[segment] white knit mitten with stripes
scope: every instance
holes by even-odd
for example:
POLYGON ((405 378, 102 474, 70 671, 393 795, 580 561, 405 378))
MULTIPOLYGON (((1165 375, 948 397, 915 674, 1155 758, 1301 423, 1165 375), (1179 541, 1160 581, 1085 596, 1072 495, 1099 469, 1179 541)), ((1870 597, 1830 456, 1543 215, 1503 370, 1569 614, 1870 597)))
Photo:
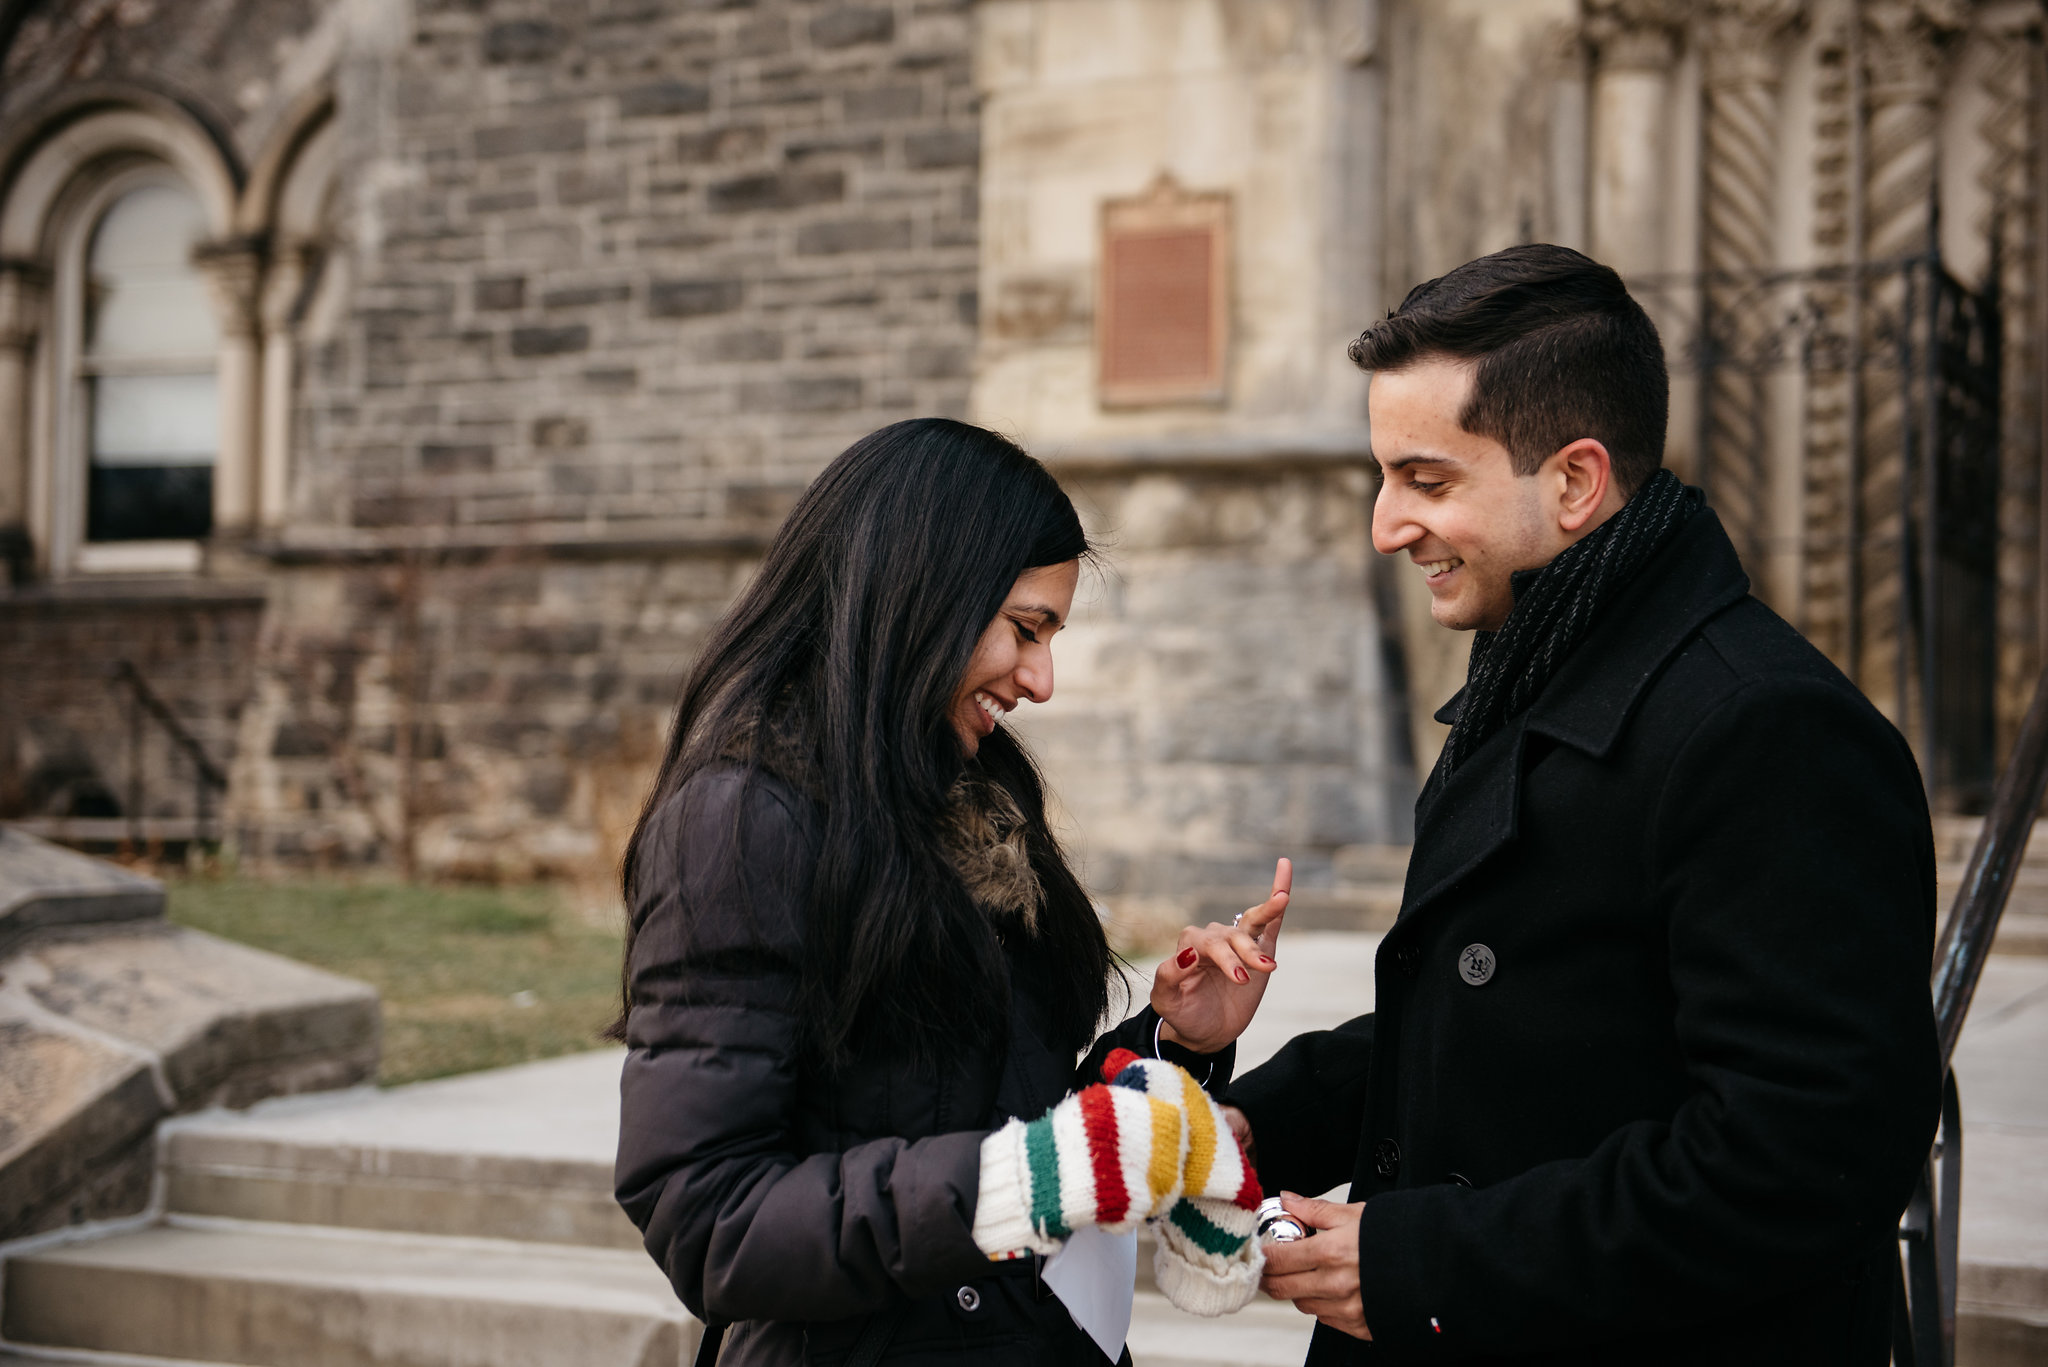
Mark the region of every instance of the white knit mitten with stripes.
POLYGON ((996 1261, 1034 1251, 1050 1255, 1074 1229, 1090 1224, 1117 1234, 1151 1221, 1158 1241, 1154 1272, 1160 1288, 1175 1304, 1194 1313, 1213 1315, 1240 1309, 1255 1291, 1263 1257, 1252 1233, 1261 1194, 1255 1174, 1216 1105, 1184 1069, 1118 1049, 1102 1066, 1108 1082, 1084 1088, 1030 1123, 1014 1120, 984 1140, 973 1238, 996 1261))

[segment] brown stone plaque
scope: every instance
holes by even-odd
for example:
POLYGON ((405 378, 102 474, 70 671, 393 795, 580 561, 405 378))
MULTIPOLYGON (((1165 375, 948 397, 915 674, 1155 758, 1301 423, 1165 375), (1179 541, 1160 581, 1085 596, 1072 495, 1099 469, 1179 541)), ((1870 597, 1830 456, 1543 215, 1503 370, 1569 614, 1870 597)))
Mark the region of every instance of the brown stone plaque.
POLYGON ((1221 402, 1225 395, 1225 364, 1228 329, 1230 213, 1226 194, 1189 194, 1164 175, 1143 196, 1104 203, 1097 325, 1098 378, 1101 403, 1111 407, 1187 402, 1221 402))

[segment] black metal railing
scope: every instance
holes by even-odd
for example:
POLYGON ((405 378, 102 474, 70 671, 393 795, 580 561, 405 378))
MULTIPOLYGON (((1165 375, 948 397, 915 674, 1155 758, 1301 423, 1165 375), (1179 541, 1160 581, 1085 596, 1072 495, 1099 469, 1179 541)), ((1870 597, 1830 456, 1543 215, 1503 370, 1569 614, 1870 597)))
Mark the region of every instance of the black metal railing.
MULTIPOLYGON (((2000 270, 1995 235, 1985 280, 1974 289, 1952 275, 1932 239, 1926 252, 1847 265, 1643 277, 1628 282, 1665 329, 1672 373, 1698 379, 1695 477, 1712 501, 1750 510, 1730 527, 1747 563, 1762 555, 1767 534, 1758 508, 1771 497, 1757 462, 1723 468, 1729 442, 1761 452, 1770 446, 1771 378, 1799 373, 1808 385, 1833 380, 1843 385, 1841 428, 1826 439, 1842 448, 1839 530, 1801 532, 1800 555, 1840 559, 1843 637, 1830 651, 1858 686, 1893 690, 1892 718, 1913 744, 1932 794, 1946 810, 1982 811, 1995 776, 1998 550, 2002 335, 2000 270), (1892 644, 1889 660, 1865 646, 1880 638, 1892 644), (1882 476, 1867 461, 1882 455, 1882 476)), ((1801 418, 1797 460, 1807 461, 1816 419, 1801 418)))
POLYGON ((1937 947, 1931 983, 1938 1040, 1945 1076, 1939 1136, 1901 1225, 1901 1274, 1894 1328, 1894 1360, 1898 1367, 1953 1367, 1956 1335, 1960 1198, 1963 1139, 1959 1095, 1951 1062, 1975 991, 2017 876, 2048 784, 2048 671, 2043 672, 2007 764, 1999 775, 1985 820, 1937 947))
POLYGON ((130 827, 130 841, 139 848, 148 842, 145 821, 147 794, 145 754, 145 722, 154 720, 175 748, 184 755, 193 773, 194 822, 191 836, 195 843, 218 843, 220 834, 211 799, 227 791, 228 777, 213 761, 175 712, 152 687, 132 661, 124 659, 116 663, 111 676, 112 684, 128 693, 128 792, 124 808, 130 827), (209 838, 209 824, 215 826, 209 838))

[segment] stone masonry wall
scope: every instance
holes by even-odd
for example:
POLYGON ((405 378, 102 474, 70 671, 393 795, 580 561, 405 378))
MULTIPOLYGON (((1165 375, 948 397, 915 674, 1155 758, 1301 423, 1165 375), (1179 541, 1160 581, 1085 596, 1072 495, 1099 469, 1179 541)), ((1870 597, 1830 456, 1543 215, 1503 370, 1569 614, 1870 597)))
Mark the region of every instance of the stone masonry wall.
POLYGON ((236 838, 246 857, 317 867, 375 863, 406 872, 495 879, 548 876, 607 883, 646 791, 680 677, 711 625, 752 571, 753 558, 727 553, 566 559, 515 552, 460 558, 417 556, 378 566, 292 568, 278 575, 234 782, 236 838))
MULTIPOLYGON (((166 598, 141 590, 87 597, 52 593, 0 594, 0 817, 191 818, 195 809, 193 768, 157 721, 144 718, 138 750, 130 747, 134 694, 114 677, 117 666, 129 662, 215 764, 224 767, 250 694, 262 599, 231 593, 210 599, 166 598), (140 792, 139 811, 130 798, 140 792)), ((209 811, 217 818, 221 806, 216 796, 209 811)))
MULTIPOLYGON (((900 417, 964 413, 975 337, 980 129, 967 0, 303 0, 268 6, 255 0, 50 0, 21 31, 0 96, 0 134, 24 133, 81 78, 116 99, 170 96, 215 128, 244 170, 285 115, 331 88, 339 169, 296 330, 299 348, 288 522, 247 546, 215 545, 206 574, 262 585, 269 602, 232 643, 197 642, 199 667, 233 677, 233 707, 165 683, 176 707, 204 717, 211 754, 231 771, 232 834, 246 857, 318 864, 381 863, 428 874, 605 876, 643 795, 680 675, 798 490, 851 439, 900 417)), ((58 681, 42 691, 72 708, 65 735, 119 732, 104 704, 105 625, 66 605, 34 619, 58 681)), ((14 774, 43 761, 15 744, 14 774)))
POLYGON ((1372 484, 1360 462, 1261 459, 1219 465, 1177 461, 1071 464, 1059 469, 1105 559, 1084 576, 1072 627, 1059 638, 1056 695, 1048 707, 1023 709, 1018 721, 1067 817, 1067 834, 1089 887, 1133 934, 1182 923, 1193 907, 1224 915, 1263 898, 1277 854, 1291 856, 1304 892, 1331 888, 1340 849, 1408 837, 1414 785, 1399 718, 1405 697, 1384 653, 1367 531, 1372 484))
POLYGON ((964 412, 974 336, 979 135, 965 0, 898 0, 855 6, 786 0, 712 6, 680 0, 418 3, 407 30, 353 47, 337 83, 343 170, 324 289, 340 296, 309 319, 292 523, 269 551, 274 599, 236 778, 238 829, 248 854, 296 862, 385 862, 411 872, 483 876, 608 876, 645 791, 680 675, 798 490, 856 436, 905 416, 964 412))
POLYGON ((343 67, 339 99, 345 165, 334 249, 347 280, 347 321, 311 354, 294 522, 396 536, 413 527, 763 528, 851 437, 903 416, 963 412, 974 336, 979 129, 969 69, 970 6, 963 0, 881 0, 860 6, 785 0, 711 6, 689 0, 417 0, 409 31, 358 45, 343 67))

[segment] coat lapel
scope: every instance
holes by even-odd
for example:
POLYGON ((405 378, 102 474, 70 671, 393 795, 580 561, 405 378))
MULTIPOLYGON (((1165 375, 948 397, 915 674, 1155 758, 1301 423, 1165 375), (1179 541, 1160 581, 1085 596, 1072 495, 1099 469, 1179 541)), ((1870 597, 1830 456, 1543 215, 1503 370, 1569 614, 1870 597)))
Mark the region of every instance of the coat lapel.
MULTIPOLYGON (((1651 562, 1635 589, 1616 602, 1550 681, 1528 711, 1511 720, 1466 760, 1439 789, 1426 788, 1418 801, 1416 840, 1405 884, 1400 921, 1407 921, 1457 884, 1516 836, 1524 755, 1528 734, 1537 732, 1599 759, 1611 751, 1649 683, 1708 619, 1745 597, 1749 586, 1732 545, 1712 510, 1701 510, 1651 562)), ((1436 714, 1439 721, 1452 721, 1463 690, 1436 714)))
POLYGON ((1515 836, 1519 811, 1519 794, 1527 713, 1513 719, 1468 758, 1435 793, 1425 793, 1417 814, 1417 836, 1406 876, 1400 918, 1404 920, 1457 883, 1515 836))

